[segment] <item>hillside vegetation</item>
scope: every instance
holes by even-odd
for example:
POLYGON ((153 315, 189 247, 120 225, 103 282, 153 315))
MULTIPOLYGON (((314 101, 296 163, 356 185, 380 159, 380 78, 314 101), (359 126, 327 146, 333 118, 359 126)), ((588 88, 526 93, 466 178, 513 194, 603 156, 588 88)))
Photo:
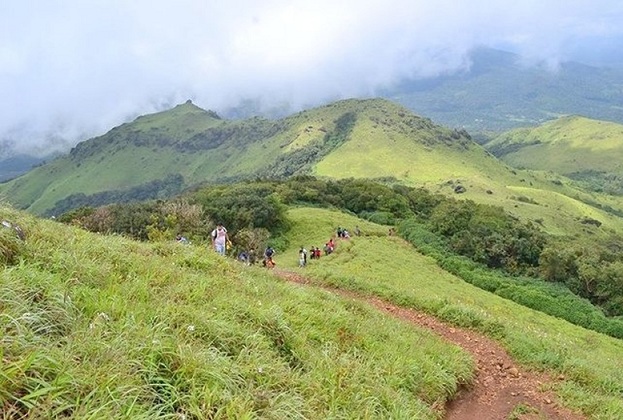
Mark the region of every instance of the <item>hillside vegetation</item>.
POLYGON ((37 214, 58 215, 75 208, 171 197, 186 189, 208 182, 231 182, 236 180, 262 178, 283 178, 294 175, 308 174, 337 179, 353 177, 375 179, 388 183, 428 188, 432 191, 460 197, 499 206, 522 220, 539 223, 546 231, 559 235, 606 235, 610 232, 623 232, 623 199, 586 191, 558 175, 512 169, 475 143, 464 130, 452 130, 433 124, 430 120, 416 116, 400 106, 383 99, 341 101, 273 121, 256 118, 234 121, 220 119, 216 114, 186 103, 164 112, 143 117, 114 129, 103 136, 80 143, 70 153, 0 186, 0 195, 16 206, 37 214), (594 220, 601 228, 595 229, 584 220, 594 220))
POLYGON ((192 241, 207 241, 213 226, 219 221, 229 227, 234 253, 253 251, 259 256, 268 242, 280 250, 288 247, 287 232, 292 228, 286 214, 287 206, 300 205, 337 208, 378 223, 399 225, 401 235, 437 260, 439 265, 468 282, 527 306, 565 319, 578 325, 623 339, 623 320, 604 316, 623 316, 623 259, 618 251, 623 245, 623 240, 615 236, 583 242, 575 238, 556 238, 541 231, 538 225, 518 220, 500 208, 433 194, 425 190, 399 186, 390 187, 367 180, 353 179, 329 181, 306 177, 295 177, 285 181, 251 182, 203 188, 173 200, 108 206, 95 209, 86 207, 63 215, 57 220, 77 225, 98 233, 127 235, 142 240, 168 240, 180 234, 192 241))
MULTIPOLYGON (((117 236, 101 236, 2 208, 2 216, 22 226, 27 235, 3 270, 2 294, 0 393, 3 413, 10 416, 88 418, 253 417, 324 418, 331 417, 439 419, 439 407, 473 376, 474 362, 462 351, 429 334, 386 317, 360 302, 345 300, 316 289, 286 284, 260 269, 218 257, 199 243, 185 246, 172 241, 140 243, 117 236)), ((311 281, 382 297, 401 305, 425 310, 459 326, 475 328, 499 340, 525 366, 556 373, 560 378, 553 389, 566 405, 579 409, 592 418, 616 418, 622 416, 621 342, 523 307, 462 282, 398 237, 387 237, 387 227, 327 209, 299 208, 287 212, 291 225, 287 247, 276 255, 279 266, 296 270, 298 243, 322 244, 337 225, 348 227, 358 224, 364 236, 339 241, 335 252, 309 264, 304 273, 311 281)))
POLYGON ((578 116, 569 116, 546 123, 534 128, 519 129, 504 133, 485 145, 489 151, 505 162, 514 167, 556 172, 581 182, 584 186, 597 191, 604 191, 612 194, 623 195, 621 184, 623 177, 623 125, 615 123, 590 119, 578 116))
MULTIPOLYGON (((5 418, 267 418, 440 418, 440 408, 473 374, 473 361, 460 349, 442 342, 439 338, 386 317, 364 305, 319 291, 287 285, 258 268, 242 266, 220 257, 200 245, 183 246, 172 241, 146 244, 114 236, 102 236, 33 217, 2 207, 2 217, 20 225, 27 234, 26 242, 20 242, 9 264, 3 261, 0 300, 0 410, 5 418)), ((3 256, 8 238, 0 237, 3 256)))

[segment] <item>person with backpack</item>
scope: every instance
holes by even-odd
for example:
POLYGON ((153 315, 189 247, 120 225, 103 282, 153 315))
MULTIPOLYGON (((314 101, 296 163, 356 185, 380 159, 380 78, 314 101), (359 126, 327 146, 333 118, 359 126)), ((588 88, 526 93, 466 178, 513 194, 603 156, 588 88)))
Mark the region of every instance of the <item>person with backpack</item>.
POLYGON ((263 266, 269 268, 273 268, 275 265, 273 258, 272 258, 275 252, 273 248, 269 245, 266 249, 264 253, 263 266))
POLYGON ((223 224, 219 222, 216 228, 211 232, 212 245, 217 253, 224 256, 226 252, 226 245, 229 240, 227 230, 223 225, 223 224))

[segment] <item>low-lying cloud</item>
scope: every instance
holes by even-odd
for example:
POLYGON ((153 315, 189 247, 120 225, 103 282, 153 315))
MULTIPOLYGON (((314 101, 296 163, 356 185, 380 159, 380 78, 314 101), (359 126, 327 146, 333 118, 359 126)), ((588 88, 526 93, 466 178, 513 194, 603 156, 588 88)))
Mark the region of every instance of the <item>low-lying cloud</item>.
POLYGON ((571 55, 589 51, 593 62, 599 58, 590 45, 604 45, 604 40, 623 37, 623 3, 617 1, 551 0, 508 2, 442 0, 435 2, 416 0, 329 1, 273 0, 258 2, 250 0, 182 0, 174 2, 158 0, 96 0, 92 1, 66 0, 36 1, 9 0, 0 13, 0 143, 12 144, 17 151, 34 152, 66 147, 95 134, 100 134, 134 116, 159 110, 190 98, 201 107, 220 111, 252 98, 268 108, 286 104, 292 111, 336 98, 371 95, 380 88, 406 78, 428 77, 469 67, 468 52, 476 46, 488 46, 512 50, 535 62, 544 62, 554 68, 559 61, 578 57, 571 55))

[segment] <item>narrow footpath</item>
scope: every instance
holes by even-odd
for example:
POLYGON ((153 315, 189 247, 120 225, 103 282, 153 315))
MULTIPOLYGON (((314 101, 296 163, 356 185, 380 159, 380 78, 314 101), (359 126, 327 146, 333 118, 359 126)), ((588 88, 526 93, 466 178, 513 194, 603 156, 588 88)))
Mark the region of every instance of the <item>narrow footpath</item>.
POLYGON ((274 274, 289 282, 321 288, 349 299, 365 302, 396 318, 433 332, 449 342, 459 346, 471 354, 476 362, 477 368, 474 382, 468 387, 461 388, 456 397, 445 408, 445 419, 452 420, 533 420, 539 419, 566 420, 586 419, 587 418, 564 407, 557 402, 554 394, 547 390, 547 385, 556 381, 564 380, 564 377, 552 378, 544 374, 525 370, 518 366, 498 343, 479 333, 447 324, 428 314, 411 309, 402 308, 377 298, 317 284, 298 273, 275 268, 274 274), (520 405, 523 410, 515 410, 520 405))

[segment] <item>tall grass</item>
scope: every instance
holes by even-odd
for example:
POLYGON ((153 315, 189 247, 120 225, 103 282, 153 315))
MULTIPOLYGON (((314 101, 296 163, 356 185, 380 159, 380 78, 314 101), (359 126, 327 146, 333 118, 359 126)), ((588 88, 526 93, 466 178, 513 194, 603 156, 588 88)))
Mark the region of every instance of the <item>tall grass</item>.
POLYGON ((322 291, 284 283, 259 268, 241 266, 203 248, 172 243, 141 244, 119 237, 102 237, 2 208, 2 212, 26 227, 29 235, 13 264, 3 268, 0 286, 0 410, 5 418, 199 418, 394 418, 437 419, 441 414, 437 409, 455 393, 459 384, 470 382, 475 367, 469 355, 433 335, 380 314, 366 305, 322 291))
MULTIPOLYGON (((422 255, 408 243, 397 237, 387 237, 387 227, 366 223, 345 214, 322 209, 292 209, 288 214, 294 222, 290 240, 292 244, 319 242, 331 234, 335 226, 351 227, 358 223, 365 236, 351 238, 347 241, 339 241, 335 253, 318 261, 311 261, 304 270, 305 275, 320 283, 382 297, 397 304, 426 311, 454 324, 479 330, 501 342, 518 361, 528 367, 549 372, 561 380, 552 385, 565 404, 580 409, 592 418, 601 419, 623 418, 623 341, 573 325, 565 321, 525 307, 471 285, 439 267, 433 258, 422 255)), ((296 269, 296 248, 281 255, 281 264, 296 269)))

